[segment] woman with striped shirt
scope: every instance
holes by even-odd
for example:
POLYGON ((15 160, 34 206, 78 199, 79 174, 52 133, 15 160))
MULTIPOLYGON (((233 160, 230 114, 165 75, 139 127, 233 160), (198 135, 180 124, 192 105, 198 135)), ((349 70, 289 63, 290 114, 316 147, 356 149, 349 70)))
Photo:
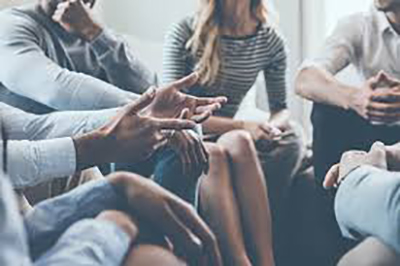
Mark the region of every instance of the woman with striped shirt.
MULTIPOLYGON (((165 40, 163 75, 164 82, 174 81, 196 70, 200 75, 200 84, 189 92, 204 96, 226 96, 229 102, 218 112, 202 125, 206 139, 216 141, 215 145, 207 142, 205 145, 210 156, 210 171, 202 181, 200 187, 200 204, 203 215, 217 235, 227 265, 267 265, 273 265, 269 207, 263 172, 268 176, 269 189, 274 225, 280 225, 280 213, 278 205, 283 201, 288 182, 299 162, 301 146, 298 136, 291 126, 286 100, 286 54, 284 41, 268 21, 268 11, 262 0, 201 0, 199 9, 195 16, 188 17, 172 27, 165 40), (264 72, 271 114, 269 120, 260 122, 241 121, 233 119, 243 98, 254 84, 260 72, 264 72), (256 147, 261 161, 256 158, 256 147)), ((193 156, 187 155, 181 150, 182 160, 188 164, 193 156)), ((187 133, 180 133, 178 137, 190 141, 191 135, 187 133)))

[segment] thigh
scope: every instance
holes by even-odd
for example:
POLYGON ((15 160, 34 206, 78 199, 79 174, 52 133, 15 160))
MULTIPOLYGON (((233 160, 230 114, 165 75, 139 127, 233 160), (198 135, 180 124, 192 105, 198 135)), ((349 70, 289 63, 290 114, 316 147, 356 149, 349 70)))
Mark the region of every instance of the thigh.
POLYGON ((314 104, 311 118, 313 126, 313 158, 316 177, 318 181, 321 185, 326 173, 332 165, 338 162, 344 152, 352 149, 363 150, 368 150, 372 143, 370 139, 371 131, 371 127, 368 122, 352 112, 343 110, 335 107, 319 104, 314 104))
POLYGON ((356 247, 350 251, 342 258, 338 264, 338 266, 355 266, 353 265, 362 266, 393 266, 400 265, 400 259, 398 254, 387 246, 378 240, 374 238, 369 238, 364 241, 356 247))

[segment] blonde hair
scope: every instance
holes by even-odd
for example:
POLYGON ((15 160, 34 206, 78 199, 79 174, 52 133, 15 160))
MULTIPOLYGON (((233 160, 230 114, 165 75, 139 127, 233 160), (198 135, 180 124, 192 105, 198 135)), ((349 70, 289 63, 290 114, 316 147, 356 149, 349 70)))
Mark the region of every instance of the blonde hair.
MULTIPOLYGON (((194 33, 187 43, 187 48, 195 58, 200 55, 200 58, 196 66, 196 70, 200 75, 200 82, 202 85, 211 84, 215 81, 222 66, 220 58, 220 40, 219 40, 222 21, 222 16, 223 0, 200 0, 200 6, 194 22, 194 33)), ((252 16, 253 16, 261 23, 267 23, 268 9, 263 0, 251 0, 250 8, 252 16)))

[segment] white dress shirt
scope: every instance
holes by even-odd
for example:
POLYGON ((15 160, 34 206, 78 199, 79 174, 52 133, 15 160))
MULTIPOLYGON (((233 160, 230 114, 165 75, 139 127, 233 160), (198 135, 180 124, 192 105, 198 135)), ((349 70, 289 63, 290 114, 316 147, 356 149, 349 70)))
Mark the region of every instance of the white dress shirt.
POLYGON ((110 120, 116 113, 118 109, 109 109, 98 111, 56 112, 46 115, 36 115, 27 113, 0 102, 0 112, 9 141, 8 146, 8 173, 12 178, 12 183, 15 188, 29 187, 41 183, 48 181, 53 178, 67 176, 73 174, 76 170, 76 153, 74 144, 71 136, 84 133, 100 127, 110 120))
POLYGON ((400 79, 400 37, 394 30, 390 24, 384 12, 379 11, 374 7, 367 12, 354 14, 347 17, 341 20, 334 31, 326 41, 322 53, 316 58, 311 61, 306 62, 302 68, 312 65, 323 68, 335 75, 349 65, 353 65, 357 71, 365 80, 375 75, 382 70, 396 78, 400 79))

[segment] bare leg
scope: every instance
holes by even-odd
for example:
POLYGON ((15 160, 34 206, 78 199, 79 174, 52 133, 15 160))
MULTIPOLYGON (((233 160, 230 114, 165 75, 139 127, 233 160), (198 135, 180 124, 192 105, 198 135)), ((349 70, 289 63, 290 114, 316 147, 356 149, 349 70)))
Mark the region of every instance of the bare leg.
POLYGON ((355 265, 370 266, 392 266, 399 265, 400 261, 400 256, 396 254, 396 252, 378 240, 373 238, 369 238, 347 253, 340 261, 337 266, 351 266, 355 265))
POLYGON ((152 266, 156 265, 171 266, 186 266, 187 264, 178 258, 170 251, 162 247, 153 245, 139 245, 132 248, 126 259, 125 266, 152 266))
POLYGON ((232 181, 236 197, 238 201, 243 225, 243 230, 249 240, 250 245, 255 257, 255 262, 257 265, 270 266, 274 264, 272 241, 271 220, 270 210, 267 190, 262 168, 257 156, 257 152, 252 139, 250 135, 243 131, 233 131, 224 135, 219 139, 218 144, 225 148, 231 159, 232 181))
POLYGON ((208 223, 216 235, 218 240, 225 264, 231 266, 249 266, 251 263, 247 254, 244 242, 240 217, 235 196, 234 196, 230 173, 228 158, 226 151, 222 148, 214 144, 207 143, 206 146, 210 156, 210 167, 209 174, 202 179, 200 190, 200 201, 201 213, 203 217, 208 223))

